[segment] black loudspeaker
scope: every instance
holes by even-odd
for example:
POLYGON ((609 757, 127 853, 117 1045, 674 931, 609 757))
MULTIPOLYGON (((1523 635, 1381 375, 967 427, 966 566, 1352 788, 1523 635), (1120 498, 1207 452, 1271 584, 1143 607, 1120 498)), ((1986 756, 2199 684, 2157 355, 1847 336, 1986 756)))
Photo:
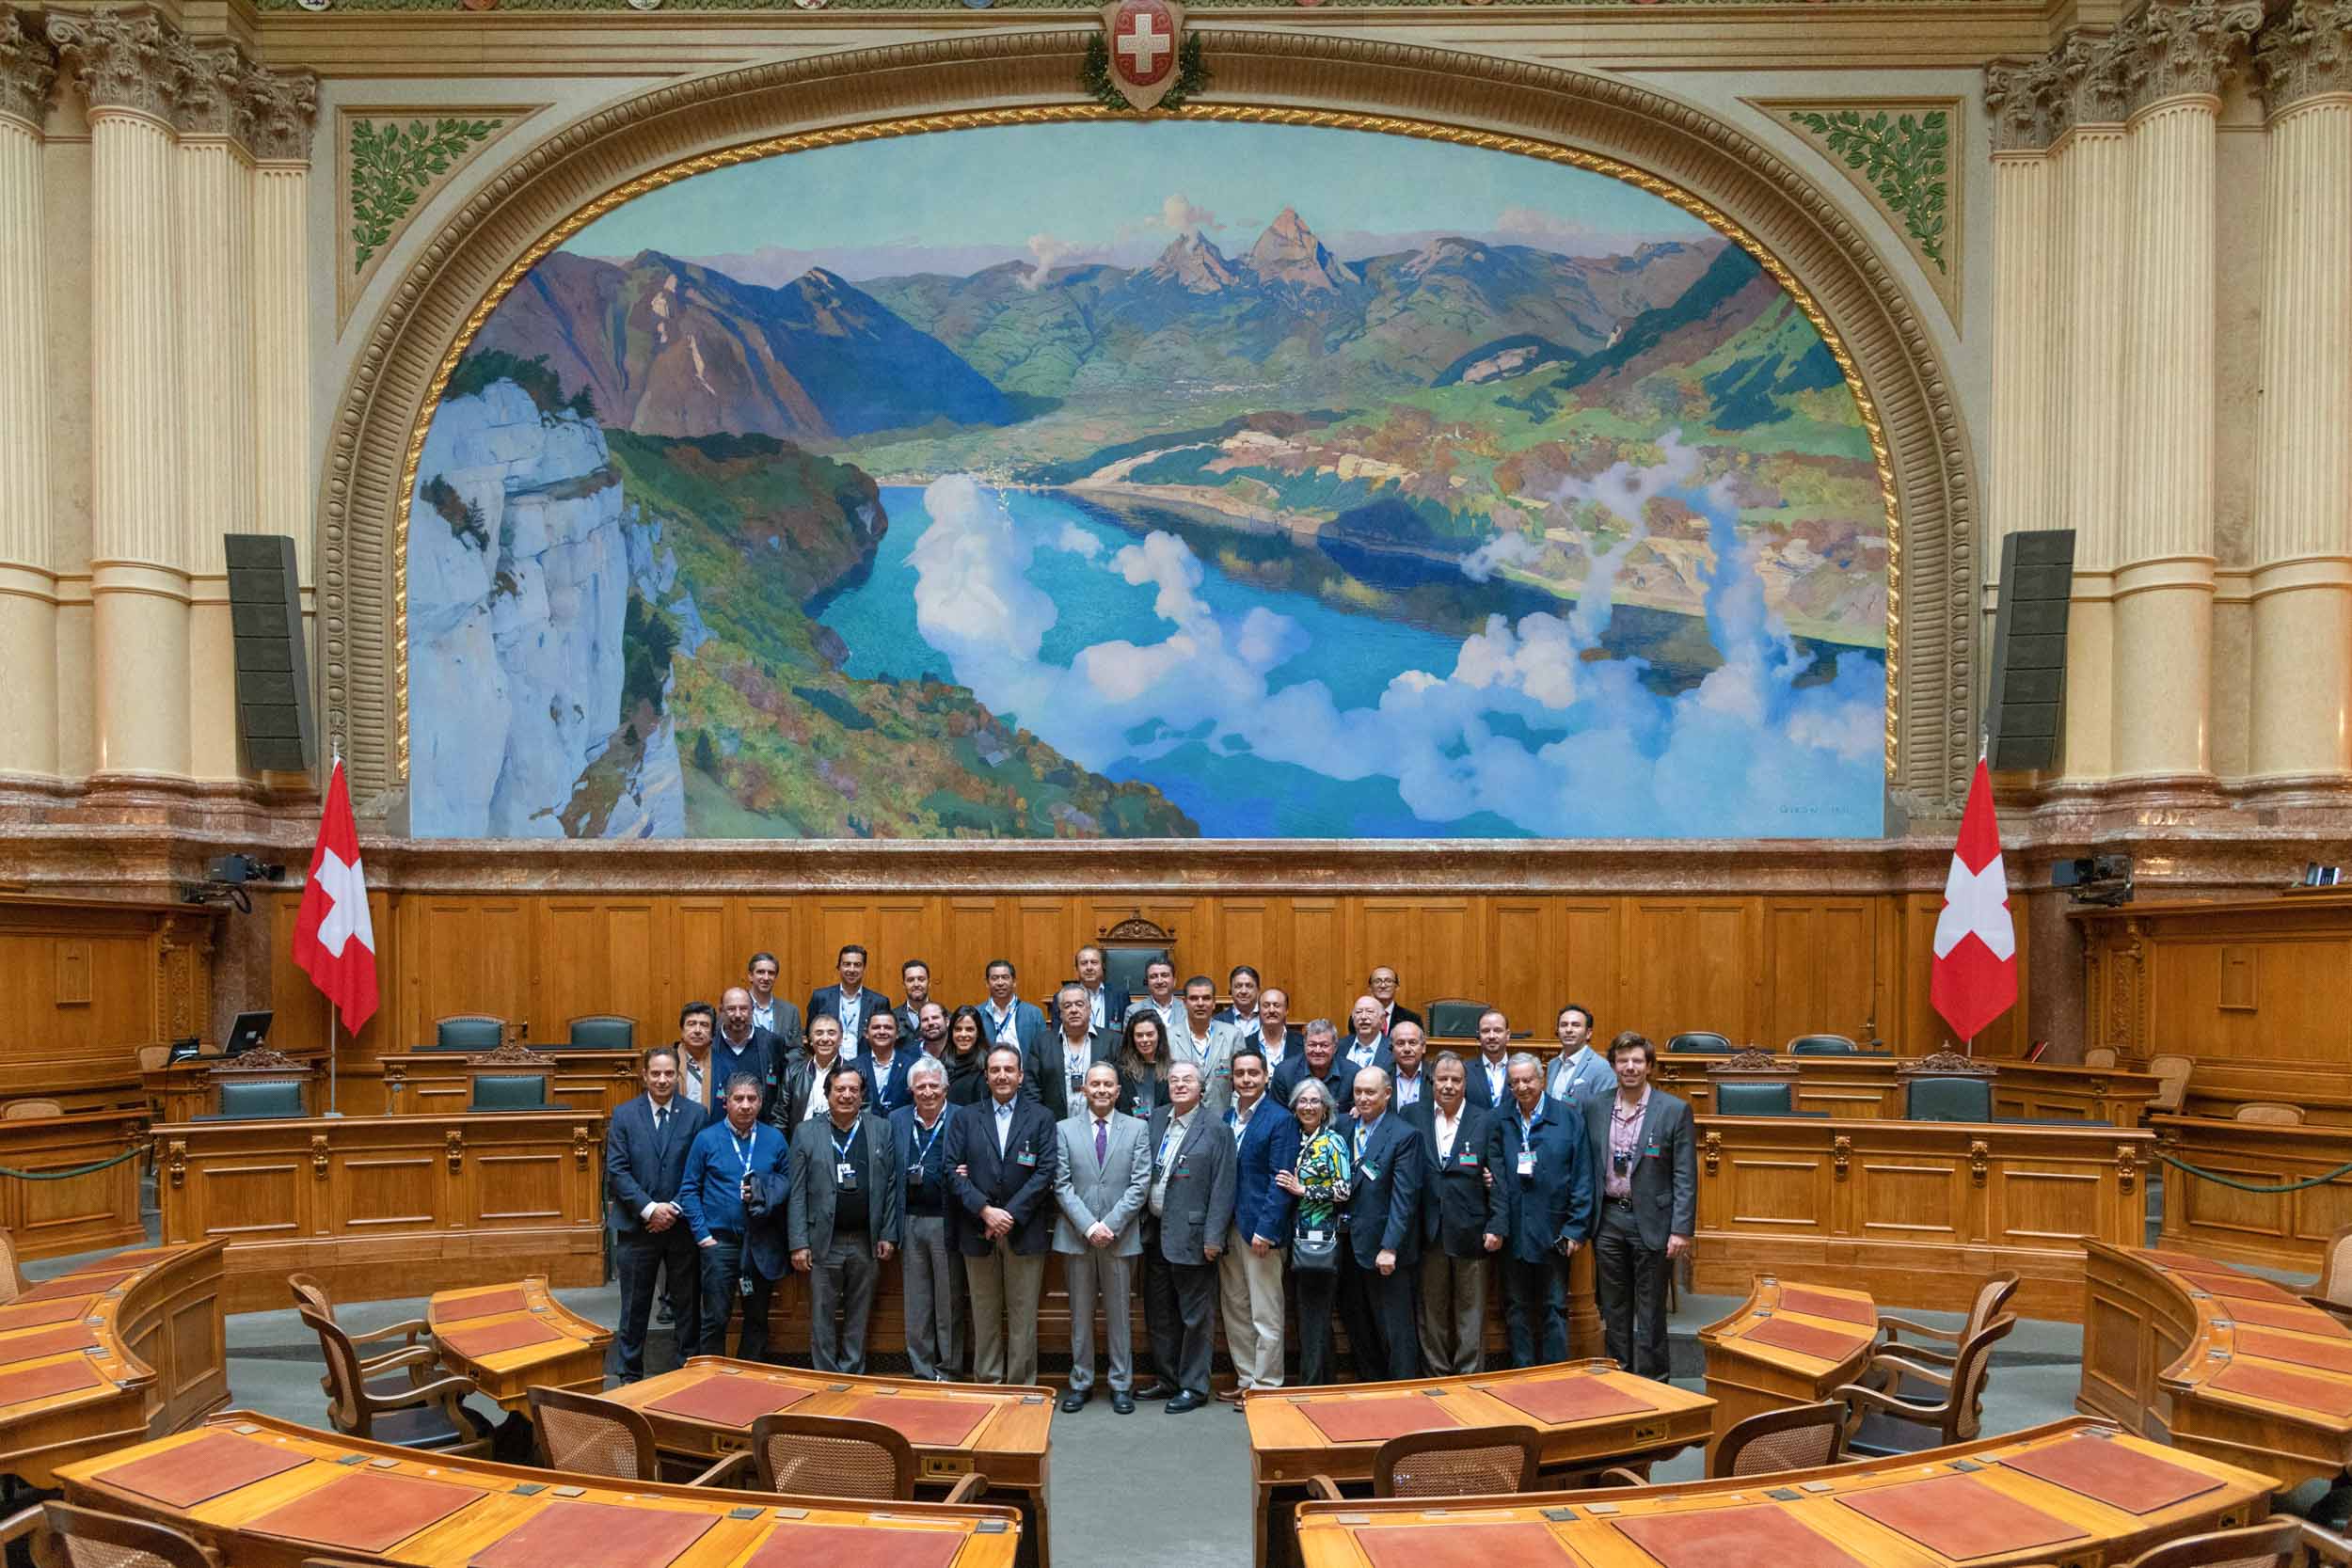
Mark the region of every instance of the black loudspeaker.
POLYGON ((300 613, 294 544, 290 536, 229 533, 225 538, 229 590, 234 641, 239 725, 249 766, 258 770, 308 771, 315 755, 311 697, 300 613))
POLYGON ((2060 746, 2068 624, 2075 535, 2072 529, 2014 532, 2003 540, 1987 723, 1991 767, 1997 770, 2042 770, 2057 767, 2060 746))

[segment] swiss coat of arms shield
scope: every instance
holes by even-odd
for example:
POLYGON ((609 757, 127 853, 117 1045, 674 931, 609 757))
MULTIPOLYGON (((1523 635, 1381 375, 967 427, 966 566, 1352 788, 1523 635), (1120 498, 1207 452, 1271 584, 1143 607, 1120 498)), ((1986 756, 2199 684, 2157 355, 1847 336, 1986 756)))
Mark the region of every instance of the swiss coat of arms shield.
POLYGON ((1157 105, 1179 79, 1178 52, 1183 42, 1184 8, 1170 0, 1114 0, 1101 10, 1107 35, 1109 77, 1124 98, 1138 111, 1157 105))

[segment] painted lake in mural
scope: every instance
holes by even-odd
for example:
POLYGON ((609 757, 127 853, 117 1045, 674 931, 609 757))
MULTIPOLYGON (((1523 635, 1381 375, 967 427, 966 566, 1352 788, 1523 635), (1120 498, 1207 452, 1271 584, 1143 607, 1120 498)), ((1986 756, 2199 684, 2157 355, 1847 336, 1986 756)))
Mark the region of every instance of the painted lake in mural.
POLYGON ((747 163, 649 193, 585 229, 527 275, 472 343, 430 425, 410 516, 411 820, 420 833, 504 836, 1861 836, 1880 832, 1888 543, 1877 473, 1849 392, 1819 334, 1752 258, 1669 203, 1597 175, 1510 155, 1348 132, 1172 122, 940 133, 747 163))

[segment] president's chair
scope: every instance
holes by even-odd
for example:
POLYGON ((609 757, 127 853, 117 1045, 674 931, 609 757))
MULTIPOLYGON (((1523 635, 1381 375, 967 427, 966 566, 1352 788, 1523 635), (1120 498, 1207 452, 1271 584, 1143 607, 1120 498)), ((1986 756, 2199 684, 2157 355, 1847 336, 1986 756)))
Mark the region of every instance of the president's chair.
POLYGON ((308 1065, 267 1047, 258 1047, 237 1056, 225 1058, 207 1074, 217 1094, 215 1116, 198 1119, 255 1119, 301 1117, 307 1114, 307 1087, 316 1072, 308 1065))
POLYGON ((485 1052, 493 1050, 504 1042, 506 1027, 503 1020, 488 1015, 451 1015, 436 1020, 436 1049, 443 1051, 485 1052))
POLYGON ((1147 993, 1145 972, 1155 958, 1174 963, 1175 932, 1138 913, 1098 930, 1097 945, 1104 954, 1104 988, 1110 994, 1131 999, 1147 993))
POLYGON ((580 1050, 627 1051, 635 1049, 635 1021, 631 1018, 614 1015, 591 1015, 571 1020, 567 1028, 568 1049, 580 1050))
POLYGON ((1445 998, 1429 1001, 1424 1006, 1425 1033, 1430 1040, 1476 1039, 1479 1020, 1490 1009, 1487 1003, 1459 998, 1445 998))
POLYGON ((1767 1117, 1792 1117, 1795 1113, 1791 1085, 1786 1082, 1743 1082, 1719 1078, 1713 1086, 1714 1113, 1724 1116, 1767 1117))
POLYGON ((1972 1122, 1984 1122, 1992 1118, 1992 1087, 1990 1080, 1979 1077, 1920 1076, 1906 1082, 1904 1119, 1972 1122))
POLYGON ((1735 1050, 1731 1041, 1722 1034, 1710 1032, 1680 1032, 1668 1038, 1665 1049, 1670 1053, 1729 1054, 1735 1050))
POLYGON ((1857 1043, 1850 1037, 1833 1034, 1810 1034, 1793 1037, 1785 1049, 1788 1053, 1807 1055, 1848 1055, 1861 1053, 1857 1043))
POLYGON ((520 1045, 505 1045, 486 1053, 468 1058, 468 1068, 472 1094, 469 1113, 539 1111, 558 1108, 548 1098, 555 1060, 520 1045))

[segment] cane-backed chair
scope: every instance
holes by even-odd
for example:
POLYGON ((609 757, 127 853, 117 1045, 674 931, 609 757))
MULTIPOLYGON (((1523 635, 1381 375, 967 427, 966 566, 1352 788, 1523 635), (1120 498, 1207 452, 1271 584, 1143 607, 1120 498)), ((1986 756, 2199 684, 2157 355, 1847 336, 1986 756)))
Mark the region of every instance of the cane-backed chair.
MULTIPOLYGON (((751 1443, 761 1490, 775 1493, 896 1500, 911 1500, 919 1472, 918 1459, 907 1438, 891 1426, 861 1419, 777 1412, 758 1418, 752 1427, 751 1443)), ((987 1478, 975 1472, 960 1481, 946 1500, 955 1504, 973 1500, 987 1491, 987 1478)))
MULTIPOLYGON (((596 1396, 536 1386, 528 1391, 538 1455, 544 1467, 632 1481, 661 1481, 655 1433, 647 1418, 635 1408, 596 1396)), ((755 1462, 751 1452, 739 1452, 725 1456, 693 1477, 687 1484, 714 1485, 755 1462)))
POLYGON ((53 1562, 61 1559, 71 1568, 222 1568, 222 1556, 187 1534, 165 1525, 55 1501, 30 1506, 0 1522, 0 1543, 14 1544, 44 1527, 62 1548, 57 1555, 32 1554, 35 1561, 53 1562))
POLYGON ((1720 1437, 1708 1461, 1707 1476, 1713 1479, 1799 1469, 1836 1464, 1844 1458, 1848 1408, 1844 1401, 1833 1400, 1759 1413, 1735 1423, 1720 1437))

